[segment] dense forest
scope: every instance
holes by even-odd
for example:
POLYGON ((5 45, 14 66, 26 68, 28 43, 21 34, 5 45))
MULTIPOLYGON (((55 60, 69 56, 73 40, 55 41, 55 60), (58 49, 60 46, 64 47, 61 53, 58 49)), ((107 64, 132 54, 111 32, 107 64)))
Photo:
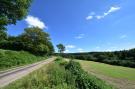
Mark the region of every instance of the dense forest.
POLYGON ((85 60, 100 62, 109 64, 122 66, 129 67, 135 67, 135 49, 132 49, 128 50, 119 51, 109 52, 94 52, 78 53, 69 53, 55 54, 56 55, 61 55, 63 57, 76 59, 85 60))

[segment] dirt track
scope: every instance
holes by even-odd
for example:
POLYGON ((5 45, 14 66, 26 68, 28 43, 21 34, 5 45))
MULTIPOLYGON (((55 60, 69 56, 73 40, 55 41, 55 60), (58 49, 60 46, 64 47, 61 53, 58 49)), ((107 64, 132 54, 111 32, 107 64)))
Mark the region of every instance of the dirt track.
POLYGON ((50 58, 46 60, 42 61, 32 64, 31 64, 27 66, 23 67, 8 71, 1 73, 0 74, 0 88, 3 87, 16 80, 22 78, 22 77, 27 75, 35 70, 39 69, 40 68, 46 64, 50 63, 51 62, 55 59, 55 57, 51 57, 53 58, 50 58))

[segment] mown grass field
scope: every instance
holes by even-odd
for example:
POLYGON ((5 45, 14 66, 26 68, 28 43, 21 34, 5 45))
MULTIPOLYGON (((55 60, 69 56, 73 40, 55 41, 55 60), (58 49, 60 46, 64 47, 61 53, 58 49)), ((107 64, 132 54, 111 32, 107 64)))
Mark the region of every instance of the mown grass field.
POLYGON ((132 80, 130 81, 135 81, 135 68, 131 68, 118 66, 115 66, 102 63, 95 62, 91 61, 88 61, 76 60, 82 65, 83 69, 84 69, 89 72, 93 72, 99 74, 100 74, 111 77, 116 78, 123 79, 132 80))

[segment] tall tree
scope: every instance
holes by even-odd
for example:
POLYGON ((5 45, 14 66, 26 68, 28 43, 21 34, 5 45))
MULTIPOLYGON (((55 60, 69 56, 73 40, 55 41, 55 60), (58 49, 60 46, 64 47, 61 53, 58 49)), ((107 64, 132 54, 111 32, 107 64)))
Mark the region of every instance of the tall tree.
POLYGON ((22 38, 23 42, 25 42, 37 45, 41 43, 46 44, 47 44, 47 43, 50 39, 49 34, 45 32, 41 29, 37 27, 32 27, 30 28, 26 28, 24 29, 24 33, 23 33, 19 36, 22 38))
POLYGON ((27 28, 23 31, 26 31, 19 36, 19 37, 21 40, 21 42, 23 42, 28 45, 26 46, 33 52, 39 54, 43 53, 43 54, 47 53, 48 54, 53 53, 54 49, 52 43, 50 42, 50 38, 48 33, 45 32, 41 29, 37 27, 30 27, 32 28, 27 28))
POLYGON ((16 21, 19 20, 23 19, 27 14, 28 10, 28 8, 29 8, 32 1, 33 0, 0 0, 0 30, 4 29, 4 25, 5 26, 9 24, 16 24, 16 21))
POLYGON ((62 53, 65 51, 65 46, 63 44, 60 44, 56 45, 58 49, 59 52, 62 53))

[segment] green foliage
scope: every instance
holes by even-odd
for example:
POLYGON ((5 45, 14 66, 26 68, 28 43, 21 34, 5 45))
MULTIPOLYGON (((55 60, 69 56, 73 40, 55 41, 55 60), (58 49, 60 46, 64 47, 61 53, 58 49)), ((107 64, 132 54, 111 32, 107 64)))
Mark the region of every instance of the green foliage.
POLYGON ((63 59, 63 58, 59 56, 59 57, 56 58, 55 61, 62 61, 63 59))
POLYGON ((28 10, 28 8, 29 8, 32 1, 33 0, 0 0, 0 30, 4 29, 4 25, 5 26, 9 24, 16 24, 16 21, 19 20, 23 19, 27 14, 28 10))
POLYGON ((23 33, 19 36, 15 37, 9 36, 7 40, 5 41, 1 41, 0 44, 0 48, 2 49, 17 50, 17 51, 20 50, 18 51, 22 50, 27 51, 36 55, 49 55, 53 53, 54 51, 54 49, 49 37, 49 34, 48 34, 41 29, 37 27, 33 27, 31 28, 26 28, 24 33, 23 33))
POLYGON ((55 62, 51 64, 50 64, 46 67, 44 67, 25 77, 24 78, 13 83, 2 89, 114 89, 111 86, 106 84, 106 83, 101 80, 97 79, 96 77, 92 75, 88 75, 87 73, 83 71, 79 63, 72 61, 71 61, 66 65, 68 66, 62 66, 55 62))
POLYGON ((58 49, 59 52, 62 53, 65 51, 65 46, 63 44, 60 44, 56 45, 58 49))
POLYGON ((52 43, 50 41, 49 34, 45 32, 41 29, 37 27, 34 27, 30 28, 26 28, 24 33, 23 33, 18 37, 20 38, 22 42, 26 43, 28 46, 26 47, 30 46, 31 53, 32 52, 36 54, 40 54, 38 55, 42 54, 40 55, 45 54, 49 53, 47 54, 53 53, 54 50, 53 49, 52 43))
POLYGON ((7 35, 5 31, 4 30, 0 30, 0 42, 7 39, 7 35))
POLYGON ((112 87, 108 85, 103 81, 99 79, 98 79, 94 76, 93 75, 89 75, 84 71, 83 70, 78 62, 76 62, 72 60, 73 61, 70 61, 68 65, 67 64, 66 69, 70 71, 75 77, 75 81, 76 87, 78 89, 114 89, 112 87))
POLYGON ((47 78, 48 82, 47 86, 53 89, 56 89, 54 88, 58 89, 60 89, 55 87, 61 86, 61 88, 62 88, 66 87, 64 86, 67 85, 69 89, 75 89, 74 85, 75 83, 74 77, 72 76, 71 72, 70 72, 66 70, 65 69, 64 67, 60 66, 57 64, 53 64, 48 67, 48 72, 47 70, 48 78, 47 76, 48 80, 47 78))
POLYGON ((65 66, 69 63, 65 60, 63 59, 65 58, 63 58, 59 56, 59 58, 58 56, 55 60, 56 63, 62 66, 65 66))
POLYGON ((100 62, 109 64, 114 65, 116 65, 128 67, 135 67, 135 49, 133 49, 129 50, 118 51, 112 52, 96 52, 82 53, 70 53, 60 54, 56 54, 54 55, 59 55, 63 57, 70 58, 78 59, 82 60, 86 60, 100 62))
POLYGON ((0 70, 8 69, 14 67, 23 65, 32 63, 45 59, 45 57, 36 56, 27 52, 21 51, 16 51, 4 50, 0 50, 0 70))
POLYGON ((53 63, 46 67, 46 66, 34 72, 20 80, 18 80, 15 82, 10 84, 6 87, 2 88, 5 89, 77 89, 74 86, 74 79, 71 73, 71 72, 65 70, 64 67, 62 67, 55 63, 53 63))

